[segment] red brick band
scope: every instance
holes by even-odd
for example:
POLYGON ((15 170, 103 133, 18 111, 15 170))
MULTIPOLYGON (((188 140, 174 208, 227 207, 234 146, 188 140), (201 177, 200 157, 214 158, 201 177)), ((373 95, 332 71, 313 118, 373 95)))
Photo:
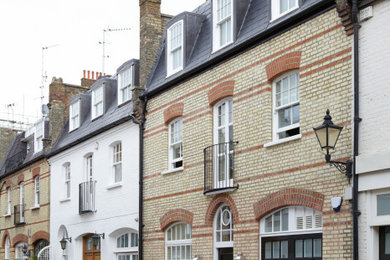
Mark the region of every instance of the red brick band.
POLYGON ((316 210, 322 211, 323 207, 324 199, 325 195, 312 191, 303 189, 295 188, 287 188, 274 193, 270 194, 263 199, 258 202, 254 204, 254 209, 255 219, 258 220, 267 214, 279 208, 292 205, 303 206, 315 209, 316 210))
POLYGON ((212 105, 213 105, 220 100, 226 97, 233 96, 234 88, 234 81, 228 81, 221 83, 209 91, 208 94, 209 104, 212 105))
POLYGON ((214 221, 214 217, 219 207, 223 204, 227 204, 229 207, 233 217, 233 223, 236 224, 239 222, 239 218, 238 211, 233 199, 227 194, 221 194, 216 196, 215 196, 210 203, 207 210, 205 218, 205 224, 210 226, 211 225, 212 226, 214 221))
POLYGON ((294 69, 298 69, 300 66, 301 53, 302 52, 298 51, 296 52, 292 52, 282 56, 277 59, 273 61, 268 65, 266 67, 266 71, 268 80, 272 80, 277 76, 289 70, 294 69))
POLYGON ((175 210, 171 210, 165 214, 160 219, 160 224, 161 230, 165 230, 167 228, 172 224, 176 222, 184 222, 191 225, 192 227, 193 219, 193 213, 187 210, 183 209, 173 209, 175 210))
POLYGON ((164 110, 164 120, 165 124, 168 124, 171 120, 175 118, 183 115, 184 104, 182 103, 178 103, 171 106, 164 110))

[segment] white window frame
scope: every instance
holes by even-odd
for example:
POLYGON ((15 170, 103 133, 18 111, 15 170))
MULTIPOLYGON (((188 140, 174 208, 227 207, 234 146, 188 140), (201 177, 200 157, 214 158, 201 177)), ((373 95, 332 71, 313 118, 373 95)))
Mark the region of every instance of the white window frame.
POLYGON ((5 242, 5 260, 10 260, 10 243, 9 236, 7 236, 5 242))
POLYGON ((97 89, 92 90, 91 97, 92 95, 92 103, 91 110, 92 108, 91 114, 91 118, 92 120, 101 116, 104 114, 104 86, 102 85, 96 88, 97 89), (101 100, 95 100, 97 95, 98 91, 101 91, 101 100), (101 111, 99 112, 97 108, 99 108, 97 107, 101 106, 101 111))
POLYGON ((85 181, 88 182, 93 182, 94 180, 93 158, 93 154, 92 153, 85 155, 85 181))
POLYGON ((63 165, 64 175, 65 193, 65 198, 68 199, 71 197, 71 164, 68 162, 63 165))
POLYGON ((214 0, 212 1, 213 5, 213 52, 215 52, 227 46, 232 43, 233 43, 234 39, 234 22, 233 7, 235 0, 214 0), (219 1, 230 1, 230 15, 223 18, 219 20, 218 13, 218 7, 219 1), (230 18, 230 35, 231 39, 224 44, 222 46, 221 41, 221 25, 228 21, 230 18))
POLYGON ((22 248, 25 246, 23 245, 27 245, 27 244, 23 242, 19 242, 19 243, 15 245, 15 260, 23 260, 28 259, 28 257, 23 255, 22 248))
POLYGON ((69 105, 69 132, 70 132, 80 127, 80 100, 78 100, 69 105))
MULTIPOLYGON (((224 151, 220 152, 220 148, 217 144, 221 144, 219 138, 219 130, 224 130, 225 134, 225 140, 222 142, 226 144, 224 147, 225 149, 232 148, 233 142, 233 138, 234 137, 230 138, 231 131, 234 133, 233 118, 233 102, 232 97, 228 97, 221 100, 213 106, 213 142, 215 146, 213 157, 214 163, 213 162, 214 167, 213 171, 214 177, 214 188, 222 188, 231 187, 233 184, 233 177, 230 173, 230 157, 226 159, 226 154, 224 151), (225 157, 225 167, 224 180, 219 179, 219 164, 218 160, 222 158, 222 156, 225 157), (223 118, 224 122, 223 125, 219 125, 219 108, 224 105, 225 110, 223 112, 225 113, 223 118), (230 130, 230 126, 233 129, 233 130, 230 130), (232 143, 228 145, 227 143, 232 143)), ((229 155, 233 153, 233 149, 229 150, 229 155)))
POLYGON ((34 137, 34 153, 41 151, 43 148, 44 127, 44 120, 40 120, 35 126, 34 137))
POLYGON ((219 258, 218 248, 233 248, 234 246, 234 235, 233 216, 230 208, 227 204, 223 203, 218 209, 214 217, 213 228, 214 253, 214 260, 218 260, 219 258), (217 232, 220 232, 220 237, 222 237, 222 225, 224 225, 222 220, 224 214, 229 214, 230 216, 230 220, 228 224, 225 226, 229 225, 229 228, 224 230, 226 233, 226 231, 230 231, 230 241, 217 241, 217 232), (217 230, 217 221, 219 217, 220 219, 220 228, 221 229, 217 230))
POLYGON ((116 259, 119 259, 120 256, 130 256, 130 259, 138 259, 138 247, 139 243, 138 238, 138 233, 134 232, 125 232, 115 237, 115 248, 114 252, 116 255, 116 259), (128 245, 123 247, 118 247, 118 239, 126 235, 128 236, 128 245), (133 241, 133 237, 136 241, 136 246, 131 246, 133 241))
POLYGON ((322 212, 316 210, 308 207, 300 206, 289 206, 280 208, 263 217, 259 222, 259 255, 261 260, 262 252, 261 244, 262 238, 271 237, 300 235, 322 233, 323 223, 323 216, 322 212), (288 209, 288 230, 282 232, 282 210, 286 210, 284 209, 288 209), (274 231, 274 219, 275 213, 277 213, 280 212, 280 231, 274 231), (270 218, 268 217, 272 217, 272 232, 265 232, 266 219, 270 218), (302 217, 302 229, 297 229, 297 217, 302 217), (310 228, 307 227, 307 217, 311 216, 312 227, 310 228), (316 220, 316 216, 320 216, 320 227, 315 227, 316 220))
POLYGON ((180 20, 169 27, 167 31, 167 77, 172 76, 170 75, 174 74, 183 69, 184 57, 184 25, 183 20, 180 20), (172 33, 173 29, 174 29, 179 26, 181 26, 181 44, 178 44, 174 49, 170 49, 172 48, 171 39, 173 35, 172 33), (173 57, 174 57, 173 53, 177 51, 177 50, 181 49, 181 63, 177 68, 173 68, 173 57))
MULTIPOLYGON (((273 100, 273 142, 276 142, 280 140, 284 140, 288 141, 290 139, 296 139, 294 138, 300 136, 300 133, 296 135, 291 136, 282 138, 279 137, 279 134, 286 131, 297 128, 299 129, 300 127, 300 116, 299 117, 299 122, 294 124, 291 124, 287 126, 281 128, 280 129, 278 125, 279 121, 279 117, 278 112, 279 110, 295 106, 295 105, 299 105, 299 109, 300 107, 300 91, 299 72, 298 70, 294 70, 283 74, 275 79, 272 84, 273 100), (295 74, 296 74, 298 93, 298 98, 297 100, 277 107, 276 88, 277 81, 278 82, 289 77, 295 74)), ((290 85, 289 88, 290 90, 290 85)))
POLYGON ((171 260, 176 259, 178 258, 172 258, 172 254, 170 259, 168 257, 168 248, 175 248, 175 251, 182 246, 186 246, 184 247, 190 246, 191 250, 190 257, 189 259, 188 258, 184 259, 180 258, 180 260, 192 260, 192 229, 191 225, 188 224, 184 222, 175 222, 175 223, 170 226, 170 227, 166 229, 165 234, 165 260, 171 260), (184 224, 186 229, 189 228, 190 230, 190 238, 183 239, 169 240, 168 241, 168 236, 169 232, 172 232, 174 227, 175 227, 175 235, 177 238, 177 227, 182 226, 180 225, 184 224))
POLYGON ((7 189, 7 215, 11 215, 11 202, 12 204, 11 199, 11 189, 9 186, 7 189))
POLYGON ((123 151, 122 142, 118 141, 119 142, 115 142, 112 146, 112 183, 121 183, 123 179, 123 165, 122 161, 123 157, 123 151), (119 176, 120 177, 117 181, 116 178, 116 168, 119 166, 120 171, 119 176), (119 161, 118 159, 119 156, 119 161))
MULTIPOLYGON (((271 9, 272 17, 271 22, 293 11, 299 8, 299 0, 293 0, 294 2, 294 6, 290 8, 283 12, 281 12, 280 0, 272 0, 271 3, 271 9)), ((291 1, 292 0, 286 0, 289 1, 291 1)))
POLYGON ((40 176, 38 175, 34 177, 34 207, 39 207, 40 205, 40 176))
POLYGON ((183 122, 182 117, 177 117, 169 123, 168 128, 168 148, 168 152, 169 170, 181 169, 184 165, 183 164, 183 122), (171 137, 172 131, 172 126, 174 127, 175 125, 180 123, 181 127, 181 132, 180 134, 182 139, 176 142, 173 142, 171 137), (173 156, 174 146, 182 144, 181 145, 181 157, 174 159, 173 160, 173 156), (181 161, 182 162, 182 166, 178 167, 174 167, 174 164, 181 161))
POLYGON ((132 94, 131 89, 133 85, 133 71, 134 65, 132 65, 132 66, 118 73, 118 105, 122 104, 132 99, 132 94), (128 94, 127 98, 124 94, 125 93, 129 93, 128 94))

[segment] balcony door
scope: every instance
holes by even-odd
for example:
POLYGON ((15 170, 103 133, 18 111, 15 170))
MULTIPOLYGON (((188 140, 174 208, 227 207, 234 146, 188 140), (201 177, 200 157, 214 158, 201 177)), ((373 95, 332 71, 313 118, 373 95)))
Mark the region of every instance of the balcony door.
POLYGON ((96 245, 93 244, 92 234, 90 234, 83 237, 83 260, 100 260, 100 242, 96 245))
POLYGON ((233 133, 232 100, 233 99, 229 98, 221 101, 217 103, 214 107, 214 147, 215 147, 213 156, 214 164, 214 189, 230 187, 233 185, 233 133))
POLYGON ((19 223, 24 223, 24 182, 21 182, 19 185, 20 197, 19 195, 20 200, 19 205, 19 223))

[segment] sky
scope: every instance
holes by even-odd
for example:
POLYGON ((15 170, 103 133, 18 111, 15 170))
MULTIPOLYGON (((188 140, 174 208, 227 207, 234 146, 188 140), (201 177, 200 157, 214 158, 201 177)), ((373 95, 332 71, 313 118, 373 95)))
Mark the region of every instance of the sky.
MULTIPOLYGON (((123 29, 105 33, 105 52, 104 67, 106 73, 112 75, 121 64, 132 58, 139 58, 139 0, 0 0, 0 77, 2 81, 0 88, 0 127, 3 119, 10 119, 32 123, 41 115, 41 86, 43 85, 44 103, 47 104, 48 86, 54 77, 61 77, 65 83, 79 85, 84 70, 96 71, 101 72, 103 68, 103 29, 123 29), (46 76, 42 85, 42 74, 46 76)), ((166 14, 175 15, 184 11, 192 11, 206 0, 162 0, 161 11, 166 14)))

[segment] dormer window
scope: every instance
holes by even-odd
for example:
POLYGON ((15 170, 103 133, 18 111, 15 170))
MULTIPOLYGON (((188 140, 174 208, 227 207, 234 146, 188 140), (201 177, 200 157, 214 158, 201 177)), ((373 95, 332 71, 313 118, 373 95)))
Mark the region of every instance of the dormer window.
POLYGON ((78 128, 80 124, 80 102, 79 100, 74 103, 70 105, 70 114, 69 127, 69 131, 71 131, 78 128))
POLYGON ((93 119, 102 115, 103 113, 103 86, 101 86, 92 91, 92 119, 93 119))
POLYGON ((168 30, 168 38, 167 45, 168 53, 167 57, 168 61, 168 68, 167 74, 168 76, 173 74, 183 69, 183 22, 182 20, 172 25, 168 30))
POLYGON ((39 122, 38 122, 35 127, 35 134, 34 132, 35 139, 34 144, 35 142, 35 147, 34 151, 37 152, 41 151, 43 147, 43 141, 44 129, 43 124, 44 126, 44 122, 43 120, 39 122))
POLYGON ((121 104, 129 100, 131 100, 132 95, 131 91, 133 76, 132 78, 133 66, 131 66, 131 67, 123 71, 118 74, 118 104, 121 104))
POLYGON ((214 27, 213 40, 213 50, 215 51, 233 42, 233 5, 232 0, 213 0, 213 23, 214 27))
POLYGON ((298 0, 272 0, 272 20, 278 19, 280 17, 298 8, 298 0))

